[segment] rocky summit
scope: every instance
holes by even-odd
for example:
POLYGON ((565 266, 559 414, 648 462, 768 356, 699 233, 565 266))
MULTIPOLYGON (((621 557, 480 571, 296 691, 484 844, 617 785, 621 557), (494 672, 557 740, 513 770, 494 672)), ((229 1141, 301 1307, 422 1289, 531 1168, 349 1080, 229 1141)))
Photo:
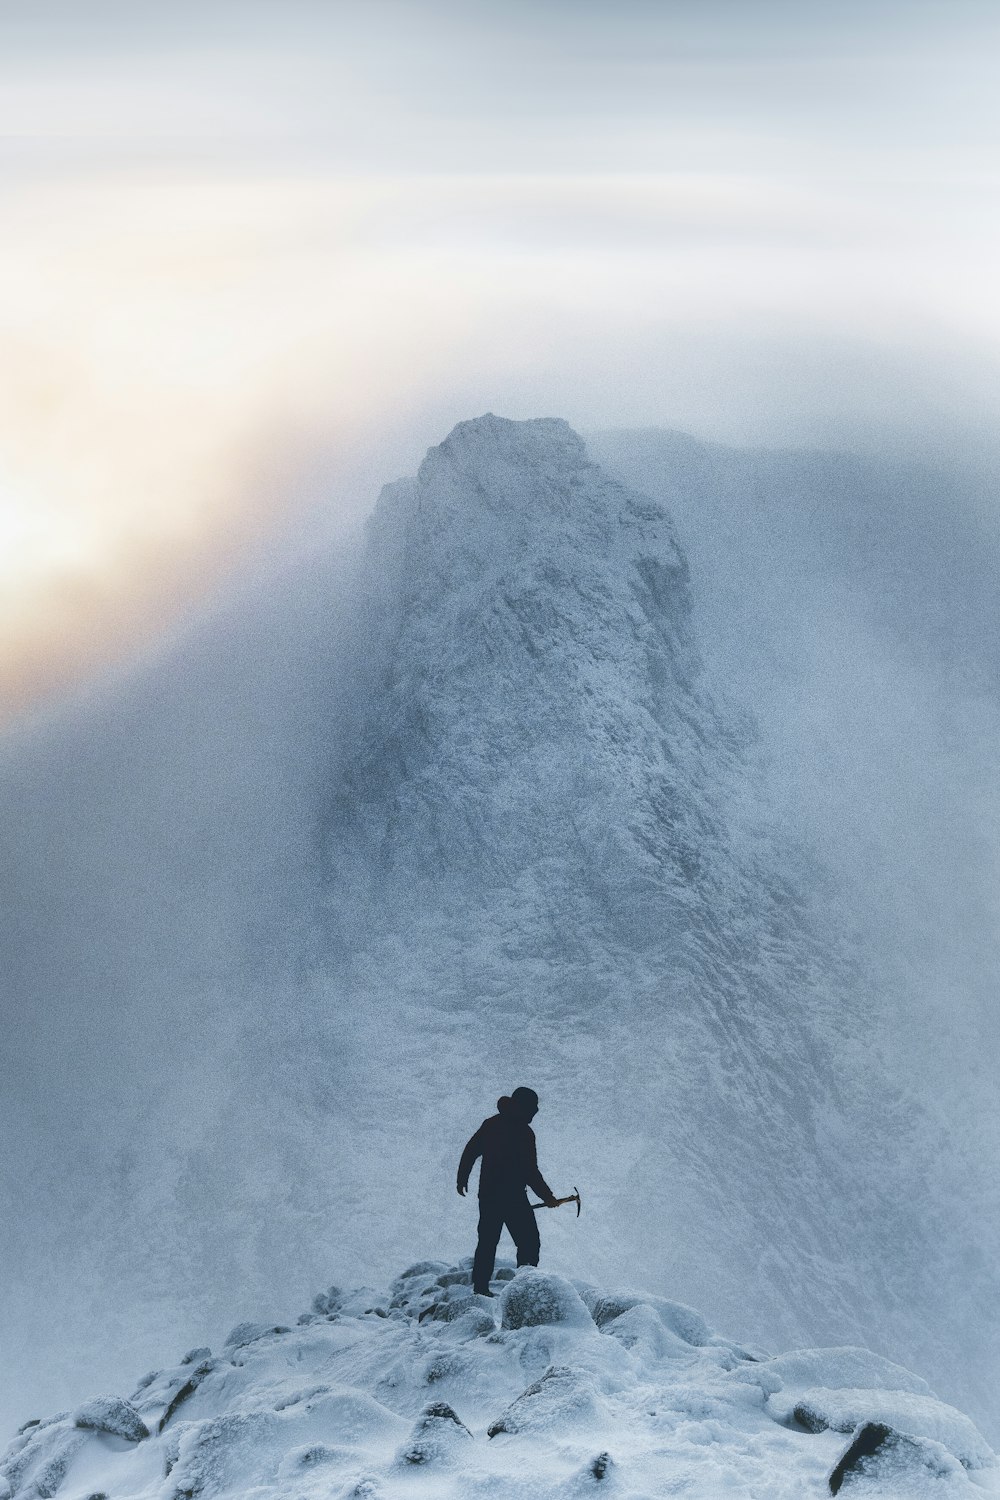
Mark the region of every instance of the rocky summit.
POLYGON ((924 1380, 861 1348, 809 1349, 773 1357, 714 1334, 698 1312, 659 1296, 596 1287, 530 1268, 499 1267, 490 1299, 472 1295, 469 1264, 424 1259, 408 1267, 385 1291, 326 1289, 294 1326, 254 1322, 237 1325, 216 1354, 202 1346, 144 1377, 128 1399, 104 1395, 69 1413, 26 1424, 0 1463, 1 1500, 270 1500, 403 1500, 433 1496, 435 1500, 562 1500, 605 1493, 623 1500, 682 1494, 694 1500, 801 1500, 839 1492, 898 1500, 956 1500, 1000 1493, 998 1461, 968 1418, 934 1398, 924 1380))

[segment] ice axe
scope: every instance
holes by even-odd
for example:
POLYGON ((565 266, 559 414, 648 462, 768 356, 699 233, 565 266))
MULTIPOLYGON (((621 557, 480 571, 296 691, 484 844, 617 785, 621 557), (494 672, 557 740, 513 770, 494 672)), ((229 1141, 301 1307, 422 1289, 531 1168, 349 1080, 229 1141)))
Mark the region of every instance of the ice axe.
POLYGON ((574 1186, 573 1193, 565 1197, 555 1199, 552 1204, 538 1203, 532 1203, 528 1206, 533 1209, 556 1207, 572 1202, 576 1203, 576 1216, 579 1217, 581 1209, 581 1202, 579 1190, 574 1186))

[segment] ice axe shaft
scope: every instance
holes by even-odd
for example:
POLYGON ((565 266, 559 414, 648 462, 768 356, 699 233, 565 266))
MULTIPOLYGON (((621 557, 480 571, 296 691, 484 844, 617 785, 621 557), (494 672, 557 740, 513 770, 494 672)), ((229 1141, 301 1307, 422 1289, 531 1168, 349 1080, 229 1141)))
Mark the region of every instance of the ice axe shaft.
POLYGON ((556 1199, 552 1204, 538 1203, 532 1203, 528 1206, 533 1209, 556 1207, 572 1202, 576 1203, 576 1216, 579 1217, 581 1209, 581 1201, 579 1191, 575 1186, 573 1193, 565 1197, 556 1199))

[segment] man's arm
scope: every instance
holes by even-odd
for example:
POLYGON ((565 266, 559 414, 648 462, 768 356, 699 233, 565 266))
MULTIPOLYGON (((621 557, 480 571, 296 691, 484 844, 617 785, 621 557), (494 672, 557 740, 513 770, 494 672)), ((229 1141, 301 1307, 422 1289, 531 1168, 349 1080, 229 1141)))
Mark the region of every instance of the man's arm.
POLYGON ((472 1168, 476 1160, 483 1154, 483 1130, 481 1126, 464 1148, 458 1169, 457 1184, 457 1190, 460 1195, 465 1195, 472 1168))
POLYGON ((551 1207, 556 1205, 555 1196, 540 1172, 537 1162, 537 1148, 534 1133, 530 1127, 526 1127, 527 1137, 527 1143, 526 1182, 539 1196, 545 1205, 551 1207))

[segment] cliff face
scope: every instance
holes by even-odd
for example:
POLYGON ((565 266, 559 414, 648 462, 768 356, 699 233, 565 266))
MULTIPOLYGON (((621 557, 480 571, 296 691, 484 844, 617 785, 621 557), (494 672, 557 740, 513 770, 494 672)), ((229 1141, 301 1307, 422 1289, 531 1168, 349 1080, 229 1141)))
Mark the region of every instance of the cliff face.
POLYGON ((495 895, 543 864, 597 886, 636 939, 651 938, 643 929, 644 883, 661 884, 666 868, 695 858, 695 831, 679 826, 686 809, 670 787, 690 775, 707 714, 691 697, 695 660, 689 634, 688 575, 665 511, 610 481, 587 461, 582 444, 563 422, 515 423, 488 418, 461 426, 423 462, 418 478, 385 489, 371 531, 370 574, 384 594, 373 654, 380 667, 369 683, 370 708, 339 800, 343 846, 360 851, 378 895, 389 871, 419 883, 460 882, 465 897, 495 895))

